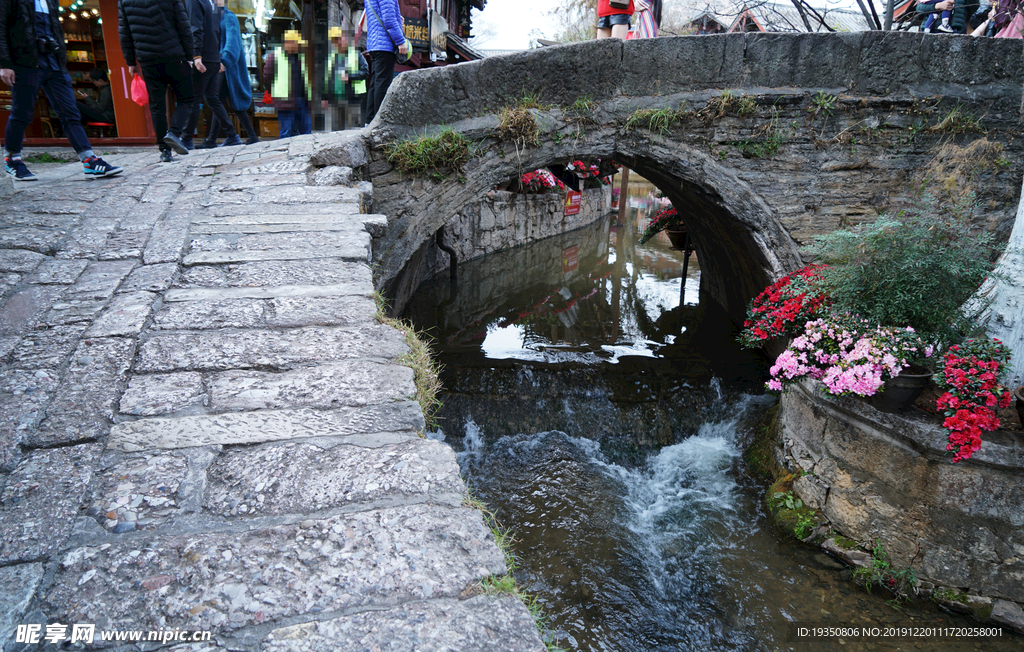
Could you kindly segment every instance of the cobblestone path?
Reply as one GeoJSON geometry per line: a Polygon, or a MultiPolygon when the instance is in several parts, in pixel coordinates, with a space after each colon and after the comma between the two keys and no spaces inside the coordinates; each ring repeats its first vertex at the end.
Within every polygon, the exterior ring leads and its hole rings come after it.
{"type": "Polygon", "coordinates": [[[504,561],[478,511],[462,506],[464,489],[453,452],[446,445],[416,436],[423,426],[410,369],[395,361],[407,350],[400,333],[376,322],[368,255],[372,229],[384,229],[384,218],[362,214],[368,188],[307,185],[308,159],[318,145],[313,136],[192,154],[170,164],[156,164],[155,150],[107,157],[127,170],[117,179],[84,180],[79,164],[31,166],[40,181],[20,184],[4,203],[0,231],[0,641],[3,650],[84,649],[81,641],[69,645],[75,624],[96,625],[93,647],[154,650],[158,644],[102,643],[100,631],[212,631],[211,642],[165,644],[180,650],[544,650],[530,615],[516,597],[480,593],[478,580],[505,571],[504,561]],[[36,631],[41,643],[21,643],[36,631]]]}

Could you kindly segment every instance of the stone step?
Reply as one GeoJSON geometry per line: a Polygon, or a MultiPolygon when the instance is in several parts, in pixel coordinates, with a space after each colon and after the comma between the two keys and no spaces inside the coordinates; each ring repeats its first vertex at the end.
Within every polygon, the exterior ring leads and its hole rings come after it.
{"type": "Polygon", "coordinates": [[[140,347],[135,373],[187,370],[274,369],[288,369],[312,363],[357,358],[367,358],[392,360],[409,351],[402,335],[392,328],[378,324],[358,327],[312,327],[281,330],[208,331],[162,332],[148,337],[140,347]]]}
{"type": "Polygon", "coordinates": [[[364,446],[384,445],[407,441],[424,427],[423,416],[418,404],[412,401],[397,401],[362,407],[347,407],[330,410],[289,409],[166,418],[152,418],[116,424],[111,428],[106,449],[127,452],[135,452],[156,449],[171,449],[213,445],[257,444],[274,441],[315,438],[328,438],[364,446]]]}
{"type": "Polygon", "coordinates": [[[262,643],[261,650],[268,652],[335,652],[341,650],[387,650],[391,652],[420,652],[426,650],[457,650],[461,652],[543,652],[547,649],[538,632],[529,611],[517,597],[508,595],[479,595],[466,600],[441,599],[403,604],[386,610],[370,610],[338,618],[308,622],[274,630],[262,643]]]}
{"type": "Polygon", "coordinates": [[[247,288],[272,287],[296,285],[331,285],[347,283],[359,284],[372,291],[373,286],[371,273],[365,262],[349,262],[339,259],[322,258],[311,260],[276,261],[257,261],[226,266],[212,265],[197,265],[184,269],[179,280],[176,284],[176,288],[211,288],[224,287],[247,288]]]}
{"type": "Polygon", "coordinates": [[[353,242],[348,246],[341,248],[317,249],[294,249],[203,252],[188,255],[184,257],[183,264],[187,266],[206,264],[219,264],[253,262],[273,260],[281,261],[298,260],[307,260],[323,258],[337,258],[347,261],[355,261],[368,262],[369,256],[369,233],[364,244],[353,242]]]}
{"type": "Polygon", "coordinates": [[[369,296],[373,294],[372,287],[362,283],[343,283],[327,285],[287,285],[272,287],[204,288],[173,289],[166,292],[163,298],[165,302],[208,301],[217,301],[245,299],[270,299],[282,297],[295,298],[316,298],[346,296],[369,296]]]}
{"type": "Polygon", "coordinates": [[[454,598],[490,574],[505,575],[505,560],[477,509],[420,504],[373,510],[256,529],[171,535],[146,533],[144,538],[110,535],[106,543],[80,546],[65,552],[45,597],[53,622],[105,622],[107,629],[168,629],[215,630],[223,635],[243,627],[373,605],[378,607],[434,598],[454,598]]]}

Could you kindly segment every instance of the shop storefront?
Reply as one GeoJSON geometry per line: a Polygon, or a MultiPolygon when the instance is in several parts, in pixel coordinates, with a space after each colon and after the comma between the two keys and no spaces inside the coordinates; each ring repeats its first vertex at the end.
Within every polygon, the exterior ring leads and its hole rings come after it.
{"type": "MultiPolygon", "coordinates": [[[[131,77],[121,52],[118,34],[117,0],[60,0],[60,18],[65,32],[69,69],[76,90],[95,96],[97,91],[88,74],[98,68],[107,72],[115,116],[112,123],[99,123],[85,126],[91,142],[98,145],[150,145],[156,141],[148,106],[139,106],[130,97],[131,77]]],[[[307,44],[305,52],[310,65],[307,74],[317,100],[320,89],[316,82],[323,73],[320,63],[328,58],[328,26],[341,24],[352,26],[362,9],[362,0],[227,0],[227,7],[238,17],[253,98],[250,116],[259,136],[264,139],[275,139],[279,133],[275,108],[263,103],[262,63],[267,52],[281,45],[286,31],[297,30],[307,44]]],[[[407,34],[414,43],[414,55],[407,65],[398,65],[398,71],[455,63],[480,57],[465,42],[470,30],[470,5],[483,9],[484,0],[399,0],[407,34]]],[[[34,118],[26,133],[26,146],[61,146],[67,144],[60,123],[41,92],[34,118]]],[[[0,131],[5,125],[10,112],[10,90],[0,82],[0,131]]],[[[313,129],[323,128],[324,122],[318,101],[313,101],[313,129]]],[[[197,137],[205,137],[205,117],[197,127],[197,137]]]]}

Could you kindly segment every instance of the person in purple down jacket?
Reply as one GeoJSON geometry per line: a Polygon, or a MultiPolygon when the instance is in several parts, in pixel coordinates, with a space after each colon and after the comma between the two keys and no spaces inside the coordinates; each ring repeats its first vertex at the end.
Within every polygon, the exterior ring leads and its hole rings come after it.
{"type": "Polygon", "coordinates": [[[372,122],[384,98],[391,83],[397,58],[396,52],[404,56],[408,53],[408,46],[403,30],[403,22],[399,7],[398,0],[365,0],[367,42],[366,51],[370,58],[370,74],[367,92],[366,124],[372,122]]]}

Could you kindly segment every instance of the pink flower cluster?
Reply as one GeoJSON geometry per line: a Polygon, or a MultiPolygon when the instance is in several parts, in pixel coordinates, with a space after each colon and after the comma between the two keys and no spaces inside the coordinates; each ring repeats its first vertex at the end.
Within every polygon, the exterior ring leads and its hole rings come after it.
{"type": "Polygon", "coordinates": [[[937,406],[946,416],[943,425],[948,431],[947,450],[953,452],[952,462],[968,459],[982,446],[981,432],[999,429],[1000,423],[993,408],[1007,408],[1013,395],[998,382],[1009,357],[1009,351],[998,339],[984,340],[970,339],[959,345],[951,346],[944,357],[944,369],[935,377],[939,388],[946,391],[937,399],[937,406]]]}
{"type": "Polygon", "coordinates": [[[867,321],[851,315],[838,315],[807,322],[804,330],[777,359],[770,370],[771,378],[767,384],[768,389],[780,391],[788,384],[807,377],[822,381],[829,393],[835,395],[854,394],[862,396],[873,396],[886,380],[897,375],[909,365],[909,360],[919,355],[929,356],[931,352],[911,328],[872,327],[867,321]]]}

